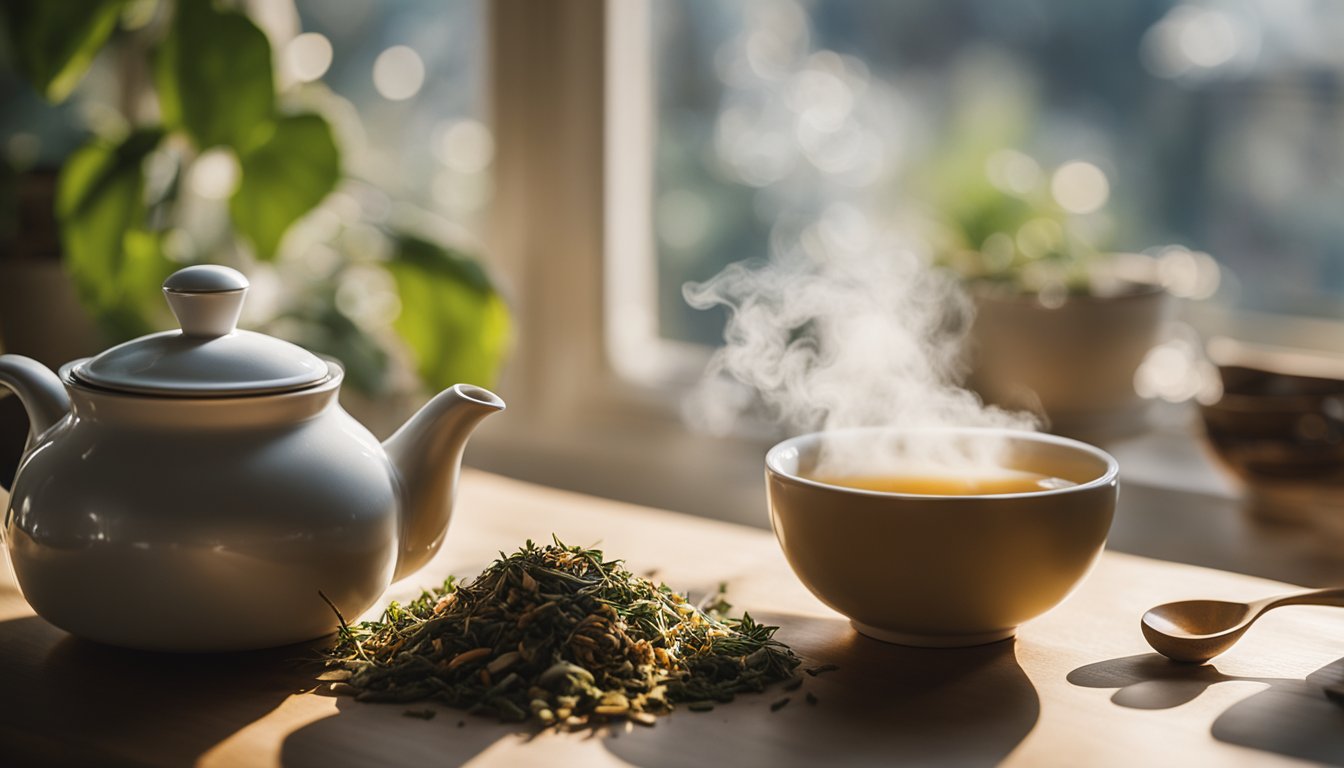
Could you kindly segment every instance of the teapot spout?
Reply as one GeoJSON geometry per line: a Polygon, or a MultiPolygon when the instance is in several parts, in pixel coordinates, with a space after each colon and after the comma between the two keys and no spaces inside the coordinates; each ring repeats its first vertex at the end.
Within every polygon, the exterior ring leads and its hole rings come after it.
{"type": "Polygon", "coordinates": [[[70,411],[70,401],[64,386],[55,373],[37,361],[19,354],[0,355],[0,386],[13,391],[19,398],[27,414],[30,426],[27,448],[31,448],[36,441],[37,437],[61,420],[70,411]]]}
{"type": "Polygon", "coordinates": [[[427,403],[386,441],[382,443],[400,479],[403,494],[400,521],[401,534],[394,580],[402,578],[424,565],[435,553],[442,543],[451,515],[463,451],[468,438],[478,423],[487,416],[505,408],[503,400],[488,390],[465,384],[458,384],[442,392],[427,403]]]}

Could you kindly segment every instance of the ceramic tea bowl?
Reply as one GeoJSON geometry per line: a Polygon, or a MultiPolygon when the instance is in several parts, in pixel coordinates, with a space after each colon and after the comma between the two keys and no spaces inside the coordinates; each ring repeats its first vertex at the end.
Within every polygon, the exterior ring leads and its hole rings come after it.
{"type": "Polygon", "coordinates": [[[1344,484],[1344,379],[1310,376],[1245,366],[1224,366],[1219,369],[1224,392],[1218,401],[1200,406],[1208,441],[1221,462],[1254,489],[1292,483],[1326,486],[1344,484]]]}
{"type": "Polygon", "coordinates": [[[1018,625],[1046,612],[1070,594],[1099,558],[1110,526],[1118,492],[1118,464],[1110,455],[1088,444],[1052,435],[1003,429],[943,429],[899,434],[965,441],[1002,441],[999,467],[1061,478],[1077,484],[1065,488],[1020,493],[968,496],[934,496],[863,490],[810,479],[825,445],[855,450],[892,440],[892,431],[878,428],[815,433],[789,439],[769,450],[766,460],[767,493],[773,528],[786,557],[799,579],[824,603],[849,618],[859,633],[887,642],[926,647],[974,646],[1012,637],[1018,625]]]}
{"type": "Polygon", "coordinates": [[[1344,516],[1339,512],[1344,504],[1344,371],[1337,361],[1322,357],[1314,361],[1307,356],[1267,355],[1259,359],[1245,359],[1241,365],[1219,365],[1223,391],[1219,400],[1201,405],[1206,437],[1213,454],[1244,485],[1250,514],[1261,519],[1307,526],[1336,538],[1344,535],[1344,516]]]}

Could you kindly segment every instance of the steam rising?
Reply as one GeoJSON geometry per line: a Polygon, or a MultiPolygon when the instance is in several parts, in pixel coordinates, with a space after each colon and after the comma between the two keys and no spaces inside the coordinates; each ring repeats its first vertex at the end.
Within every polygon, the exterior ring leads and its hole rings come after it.
{"type": "MultiPolygon", "coordinates": [[[[955,281],[934,270],[916,253],[798,249],[766,263],[737,262],[706,282],[684,286],[685,300],[700,310],[722,305],[730,309],[723,348],[717,350],[688,411],[708,430],[723,433],[733,429],[749,410],[762,406],[791,429],[805,431],[877,426],[903,431],[952,426],[1034,428],[1033,417],[988,406],[960,385],[965,373],[961,344],[972,320],[972,306],[955,281]]],[[[997,465],[998,442],[919,438],[914,442],[894,438],[880,447],[833,439],[822,452],[818,473],[861,474],[901,471],[938,472],[940,468],[997,465]]]]}

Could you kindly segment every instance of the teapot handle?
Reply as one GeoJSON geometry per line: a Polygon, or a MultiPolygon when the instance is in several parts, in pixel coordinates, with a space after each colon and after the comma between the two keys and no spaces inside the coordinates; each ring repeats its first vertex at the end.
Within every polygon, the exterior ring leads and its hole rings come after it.
{"type": "MultiPolygon", "coordinates": [[[[64,386],[57,375],[45,366],[33,359],[15,354],[0,355],[0,386],[13,391],[19,398],[27,414],[30,427],[25,451],[31,449],[40,435],[61,420],[70,409],[70,401],[64,386]]],[[[0,479],[0,484],[8,490],[8,478],[0,479]]]]}

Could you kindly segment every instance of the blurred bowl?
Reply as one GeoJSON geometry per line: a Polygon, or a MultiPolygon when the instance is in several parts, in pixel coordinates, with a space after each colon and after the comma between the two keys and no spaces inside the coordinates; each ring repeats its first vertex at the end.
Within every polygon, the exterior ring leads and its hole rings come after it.
{"type": "Polygon", "coordinates": [[[1225,339],[1220,349],[1210,348],[1221,376],[1223,393],[1217,401],[1200,406],[1208,444],[1221,464],[1241,480],[1261,509],[1286,509],[1336,503],[1344,492],[1344,364],[1329,356],[1292,350],[1278,350],[1239,344],[1231,349],[1225,339]]]}
{"type": "Polygon", "coordinates": [[[766,460],[767,491],[773,527],[784,554],[799,579],[824,603],[849,618],[858,632],[886,642],[929,647],[956,647],[983,644],[1013,637],[1016,627],[1057,605],[1082,581],[1102,551],[1116,503],[1118,466],[1110,455],[1085,443],[1046,434],[997,429],[946,429],[907,433],[877,428],[814,433],[784,441],[769,451],[766,460]],[[1058,477],[1078,484],[1067,488],[1022,493],[969,496],[936,496],[871,491],[810,480],[823,445],[876,452],[892,435],[1004,443],[1002,467],[1058,477]]]}
{"type": "Polygon", "coordinates": [[[1146,355],[1158,342],[1173,306],[1170,294],[1159,284],[1128,282],[1107,296],[1075,295],[1059,297],[1058,303],[1045,303],[1043,296],[979,289],[971,291],[977,314],[969,338],[972,355],[970,384],[986,401],[1012,409],[1031,411],[1045,418],[1051,432],[1087,439],[1109,439],[1143,428],[1146,403],[1135,393],[1134,378],[1146,355]]]}

